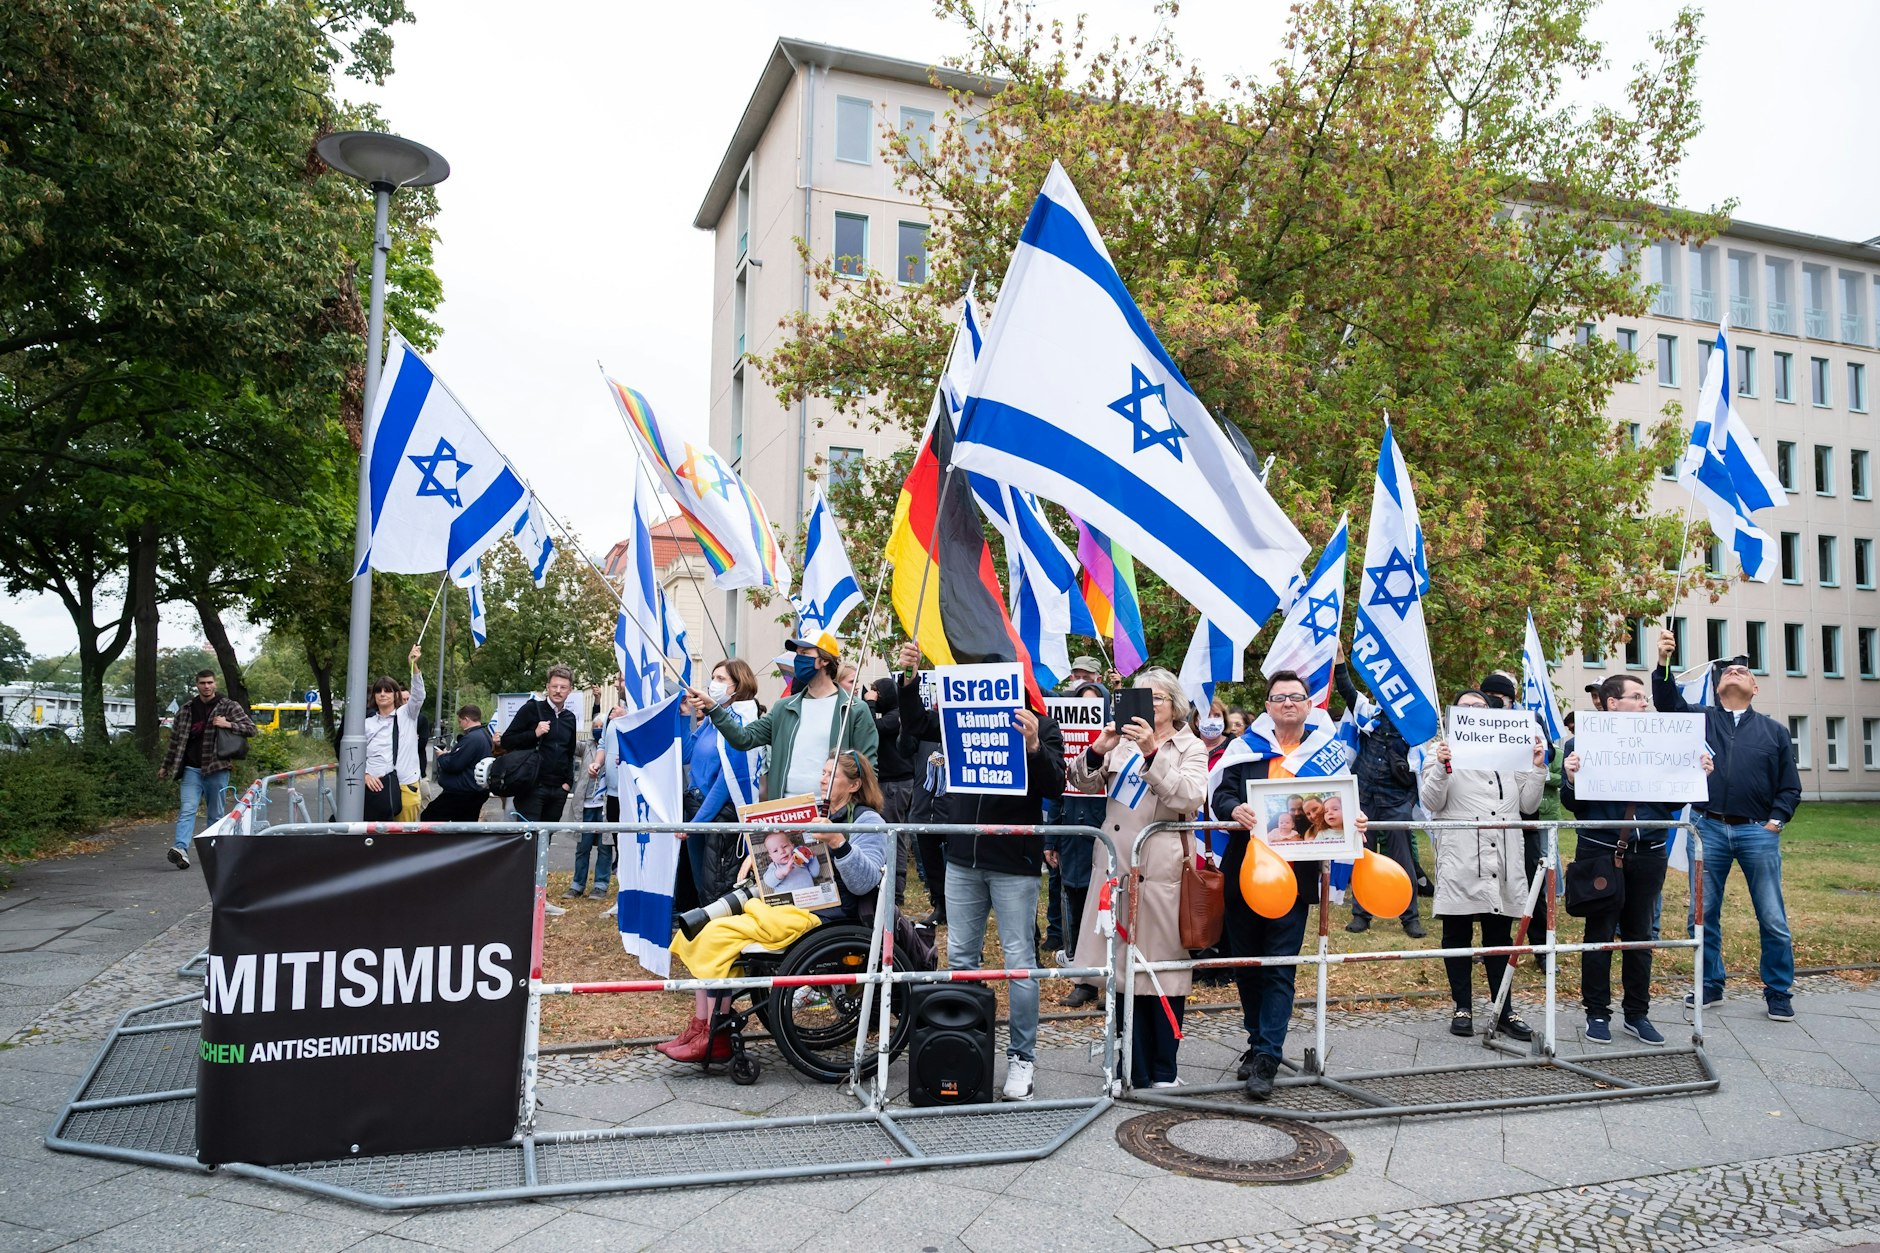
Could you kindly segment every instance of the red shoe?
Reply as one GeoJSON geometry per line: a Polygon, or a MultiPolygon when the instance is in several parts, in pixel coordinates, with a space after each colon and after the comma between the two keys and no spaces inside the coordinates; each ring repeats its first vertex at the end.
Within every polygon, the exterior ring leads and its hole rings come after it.
{"type": "Polygon", "coordinates": [[[733,1049],[730,1026],[727,1022],[723,1029],[709,1033],[709,1062],[727,1062],[733,1055],[733,1049]]]}
{"type": "Polygon", "coordinates": [[[657,1051],[676,1060],[697,1060],[697,1057],[680,1057],[680,1051],[689,1049],[702,1035],[708,1024],[707,1019],[694,1017],[688,1023],[684,1030],[675,1038],[655,1046],[657,1051]]]}

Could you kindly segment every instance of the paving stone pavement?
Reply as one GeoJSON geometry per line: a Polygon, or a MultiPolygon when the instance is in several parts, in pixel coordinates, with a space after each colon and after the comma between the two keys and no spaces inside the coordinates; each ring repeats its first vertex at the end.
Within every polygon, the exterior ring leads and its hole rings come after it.
{"type": "MultiPolygon", "coordinates": [[[[1707,1045],[1725,1086],[1705,1097],[1330,1125],[1353,1157],[1342,1174],[1297,1185],[1245,1186],[1175,1176],[1120,1150],[1115,1128],[1142,1109],[1117,1106],[1048,1160],[1029,1163],[385,1214],[233,1177],[149,1168],[48,1152],[42,1137],[122,1010],[189,990],[174,972],[206,939],[206,902],[199,874],[178,874],[161,861],[166,832],[158,825],[119,834],[101,852],[26,868],[0,900],[0,1250],[259,1248],[282,1250],[550,1249],[805,1250],[1296,1249],[1820,1250],[1880,1241],[1880,990],[1823,978],[1798,986],[1796,1023],[1767,1022],[1753,990],[1741,989],[1707,1023],[1707,1045]]],[[[545,1059],[540,1126],[545,1130],[718,1121],[744,1114],[805,1114],[854,1108],[839,1090],[801,1081],[767,1045],[756,1046],[767,1067],[758,1085],[743,1089],[640,1048],[545,1059]]],[[[1444,1011],[1411,1006],[1327,1018],[1333,1070],[1480,1061],[1480,1045],[1446,1036],[1444,1011]]],[[[1046,1097],[1090,1094],[1098,1079],[1086,1049],[1095,1024],[1070,1020],[1040,1033],[1038,1092],[1046,1097]]],[[[1183,1076],[1196,1084],[1229,1076],[1242,1042],[1234,1014],[1195,1015],[1182,1049],[1183,1076]]],[[[1577,1011],[1562,1014],[1563,1049],[1577,1052],[1577,1011]]],[[[1312,1025],[1297,1016],[1295,1044],[1312,1025]]],[[[1659,1019],[1675,1037],[1675,1010],[1659,1019]]]]}

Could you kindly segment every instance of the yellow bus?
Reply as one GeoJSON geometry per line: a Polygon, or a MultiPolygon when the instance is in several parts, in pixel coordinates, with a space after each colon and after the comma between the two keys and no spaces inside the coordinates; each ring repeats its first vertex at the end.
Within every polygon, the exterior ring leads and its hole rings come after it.
{"type": "Polygon", "coordinates": [[[248,712],[258,731],[294,735],[316,727],[323,713],[323,708],[319,701],[309,702],[264,702],[253,705],[248,712]]]}

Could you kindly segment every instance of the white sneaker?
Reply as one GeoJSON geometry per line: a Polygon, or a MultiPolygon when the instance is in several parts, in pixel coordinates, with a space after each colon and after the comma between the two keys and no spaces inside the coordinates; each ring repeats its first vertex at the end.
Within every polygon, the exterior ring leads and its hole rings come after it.
{"type": "Polygon", "coordinates": [[[552,902],[545,902],[544,907],[544,914],[547,916],[559,916],[563,915],[567,912],[565,908],[552,902]]]}
{"type": "Polygon", "coordinates": [[[1060,949],[1055,952],[1055,964],[1060,968],[1067,968],[1072,965],[1071,958],[1067,950],[1060,949]]]}
{"type": "Polygon", "coordinates": [[[1004,1099],[1010,1101],[1028,1101],[1033,1097],[1034,1063],[1014,1057],[1008,1060],[1008,1071],[1003,1090],[1004,1099]]]}
{"type": "Polygon", "coordinates": [[[1184,1086],[1184,1081],[1179,1078],[1167,1081],[1155,1081],[1151,1086],[1155,1089],[1172,1089],[1180,1086],[1184,1086]]]}

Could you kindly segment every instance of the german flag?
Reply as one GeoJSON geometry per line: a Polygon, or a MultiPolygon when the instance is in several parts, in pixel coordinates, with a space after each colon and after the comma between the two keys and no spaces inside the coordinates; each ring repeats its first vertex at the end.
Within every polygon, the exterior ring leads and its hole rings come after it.
{"type": "Polygon", "coordinates": [[[1009,615],[965,471],[948,475],[955,433],[944,400],[936,396],[935,413],[896,504],[894,523],[885,551],[893,566],[891,597],[903,627],[935,665],[1020,661],[1033,708],[1042,712],[1043,702],[1028,654],[1009,615]]]}

